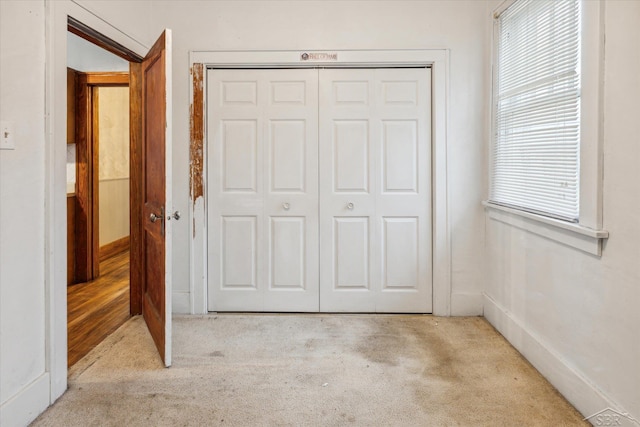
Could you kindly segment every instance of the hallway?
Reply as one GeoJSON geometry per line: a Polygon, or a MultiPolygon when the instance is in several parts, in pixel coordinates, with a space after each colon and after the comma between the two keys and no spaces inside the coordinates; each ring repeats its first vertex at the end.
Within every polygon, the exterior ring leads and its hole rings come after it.
{"type": "Polygon", "coordinates": [[[100,277],[93,281],[71,285],[67,289],[68,337],[68,367],[72,366],[125,322],[130,316],[129,272],[130,268],[128,250],[105,260],[100,263],[100,277]]]}

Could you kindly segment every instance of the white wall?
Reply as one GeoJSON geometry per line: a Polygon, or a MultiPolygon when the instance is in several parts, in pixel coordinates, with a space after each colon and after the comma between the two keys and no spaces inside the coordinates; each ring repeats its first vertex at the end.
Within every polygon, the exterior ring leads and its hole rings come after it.
{"type": "MultiPolygon", "coordinates": [[[[482,284],[483,214],[480,203],[485,186],[484,155],[486,88],[489,55],[484,31],[488,14],[485,1],[430,1],[426,2],[394,1],[363,2],[357,1],[218,1],[214,2],[180,1],[176,2],[153,2],[153,33],[159,33],[164,26],[173,29],[173,89],[174,102],[173,195],[175,208],[188,213],[189,202],[189,74],[188,51],[193,50],[282,50],[403,49],[451,48],[449,128],[448,133],[449,153],[450,217],[452,233],[452,314],[482,314],[482,284]]],[[[174,310],[186,312],[192,310],[189,282],[189,257],[175,257],[173,266],[174,310]]],[[[188,253],[190,236],[188,220],[174,223],[174,253],[188,253]]],[[[195,278],[196,287],[203,282],[195,278]]]]}
{"type": "Polygon", "coordinates": [[[637,139],[640,134],[640,48],[640,2],[606,1],[605,6],[604,166],[603,208],[604,228],[611,233],[600,258],[592,256],[502,223],[486,218],[487,303],[484,314],[586,417],[610,406],[640,419],[640,192],[640,144],[637,139]]]}
{"type": "MultiPolygon", "coordinates": [[[[152,0],[70,0],[86,10],[113,29],[121,33],[119,37],[116,32],[109,30],[103,32],[101,26],[95,21],[91,22],[85,21],[83,22],[88,25],[93,29],[99,31],[128,48],[144,55],[148,49],[143,49],[143,51],[138,51],[132,46],[131,41],[135,41],[142,47],[150,47],[159,34],[154,34],[150,31],[152,20],[151,12],[152,0]]],[[[77,19],[82,20],[82,16],[73,16],[77,19]]],[[[47,0],[50,1],[60,1],[58,0],[47,0]]]]}
{"type": "Polygon", "coordinates": [[[0,425],[9,426],[14,416],[32,418],[49,403],[49,379],[46,372],[45,347],[45,295],[44,288],[45,266],[44,220],[45,176],[44,170],[45,156],[44,98],[45,66],[45,9],[43,1],[1,1],[0,9],[0,120],[13,122],[16,150],[0,152],[0,425]],[[12,404],[12,398],[19,404],[12,404]]]}
{"type": "Polygon", "coordinates": [[[106,71],[107,72],[129,72],[129,62],[79,37],[72,33],[67,32],[67,66],[77,71],[88,72],[106,71]]]}
{"type": "Polygon", "coordinates": [[[74,194],[76,190],[75,188],[76,182],[76,144],[74,143],[72,144],[67,144],[66,163],[66,178],[67,176],[66,185],[66,190],[68,194],[74,194]]]}

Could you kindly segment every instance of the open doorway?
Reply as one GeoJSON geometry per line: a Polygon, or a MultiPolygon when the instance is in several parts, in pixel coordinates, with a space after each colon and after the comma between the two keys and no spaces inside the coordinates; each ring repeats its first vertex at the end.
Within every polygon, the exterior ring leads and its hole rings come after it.
{"type": "MultiPolygon", "coordinates": [[[[172,222],[179,219],[179,213],[172,210],[171,161],[172,144],[171,31],[166,28],[143,57],[124,45],[61,11],[67,24],[64,32],[57,31],[57,40],[65,39],[64,43],[57,42],[57,55],[66,58],[62,65],[70,65],[67,39],[73,34],[125,60],[124,67],[128,67],[129,155],[129,196],[128,200],[129,222],[129,311],[126,316],[142,315],[165,366],[171,366],[171,299],[166,297],[171,294],[171,250],[172,222]]],[[[93,177],[85,183],[87,194],[98,194],[95,190],[89,191],[88,186],[99,186],[99,175],[86,173],[81,166],[95,165],[97,161],[89,160],[88,150],[82,151],[77,147],[67,151],[76,153],[76,170],[78,182],[68,186],[80,192],[80,173],[93,177]],[[80,158],[81,153],[87,160],[80,158]]],[[[66,133],[69,124],[65,122],[69,105],[58,97],[57,108],[53,109],[55,141],[67,140],[66,133]]],[[[69,309],[60,314],[61,307],[70,309],[67,296],[69,286],[65,277],[56,277],[54,282],[60,301],[52,306],[55,313],[52,318],[69,319],[69,309]]],[[[72,338],[63,332],[69,322],[54,324],[51,351],[66,361],[69,357],[69,345],[60,348],[61,341],[67,344],[72,338]]],[[[100,94],[100,85],[125,86],[127,79],[120,81],[96,82],[94,77],[104,78],[106,73],[86,73],[86,83],[76,87],[92,89],[84,91],[84,100],[100,94]]],[[[66,179],[64,172],[65,158],[57,153],[58,167],[51,170],[58,189],[64,190],[66,179]]],[[[54,192],[55,217],[59,221],[67,217],[64,192],[54,192]]],[[[86,237],[88,247],[92,247],[92,260],[99,256],[99,235],[95,224],[86,237]]],[[[67,82],[65,68],[59,67],[55,79],[56,93],[65,93],[67,82]]],[[[52,371],[64,385],[69,363],[55,363],[52,371]]],[[[65,235],[74,227],[53,227],[54,241],[66,242],[65,235]]],[[[77,124],[93,131],[95,114],[87,114],[84,123],[77,124]]],[[[90,219],[99,214],[99,204],[86,216],[90,219]]],[[[66,264],[67,257],[62,256],[56,265],[59,269],[66,264]]],[[[79,102],[74,105],[88,110],[92,104],[79,102]]],[[[87,203],[88,209],[96,203],[87,203]]],[[[100,272],[100,264],[94,270],[100,272]]],[[[66,151],[55,148],[58,153],[66,151]]],[[[92,151],[98,154],[99,147],[92,151]]],[[[99,216],[95,223],[99,225],[99,216]]]]}
{"type": "Polygon", "coordinates": [[[67,302],[68,366],[73,365],[130,317],[130,185],[129,160],[130,144],[129,115],[129,62],[68,31],[67,74],[67,205],[68,277],[67,302]]]}

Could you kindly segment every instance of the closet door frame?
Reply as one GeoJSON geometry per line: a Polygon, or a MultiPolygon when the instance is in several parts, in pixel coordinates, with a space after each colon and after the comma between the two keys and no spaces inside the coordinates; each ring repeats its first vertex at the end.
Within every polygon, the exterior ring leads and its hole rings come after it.
{"type": "Polygon", "coordinates": [[[190,247],[192,255],[189,295],[184,301],[176,301],[176,308],[187,312],[203,314],[208,312],[207,301],[207,203],[205,199],[206,173],[207,169],[206,160],[206,68],[314,68],[319,67],[348,68],[429,67],[432,74],[432,154],[432,253],[433,315],[451,316],[451,276],[450,231],[448,202],[449,196],[447,169],[448,90],[449,72],[449,51],[445,49],[426,49],[420,50],[301,51],[190,51],[191,80],[190,91],[190,197],[190,247]]]}

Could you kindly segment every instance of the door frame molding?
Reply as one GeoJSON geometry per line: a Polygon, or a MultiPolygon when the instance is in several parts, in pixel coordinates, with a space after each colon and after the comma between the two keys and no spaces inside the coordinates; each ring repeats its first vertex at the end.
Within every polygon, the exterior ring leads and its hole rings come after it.
{"type": "Polygon", "coordinates": [[[49,385],[48,393],[41,397],[51,404],[67,390],[67,362],[66,245],[66,109],[67,35],[70,18],[82,24],[111,41],[115,50],[122,52],[122,57],[130,61],[132,57],[143,58],[150,48],[73,1],[45,2],[45,37],[47,41],[45,51],[45,112],[45,166],[44,170],[45,182],[45,269],[44,273],[45,287],[44,307],[45,311],[45,357],[44,374],[49,385]]]}
{"type": "Polygon", "coordinates": [[[432,178],[432,274],[433,314],[439,316],[451,316],[451,239],[449,215],[448,156],[449,61],[450,53],[448,49],[421,49],[417,50],[386,50],[278,51],[189,51],[190,77],[190,201],[189,205],[190,223],[190,289],[188,302],[175,295],[176,310],[198,314],[208,313],[207,300],[207,219],[206,182],[206,96],[205,70],[219,68],[314,68],[319,67],[344,68],[351,67],[374,68],[407,66],[431,68],[432,72],[432,178]]]}

